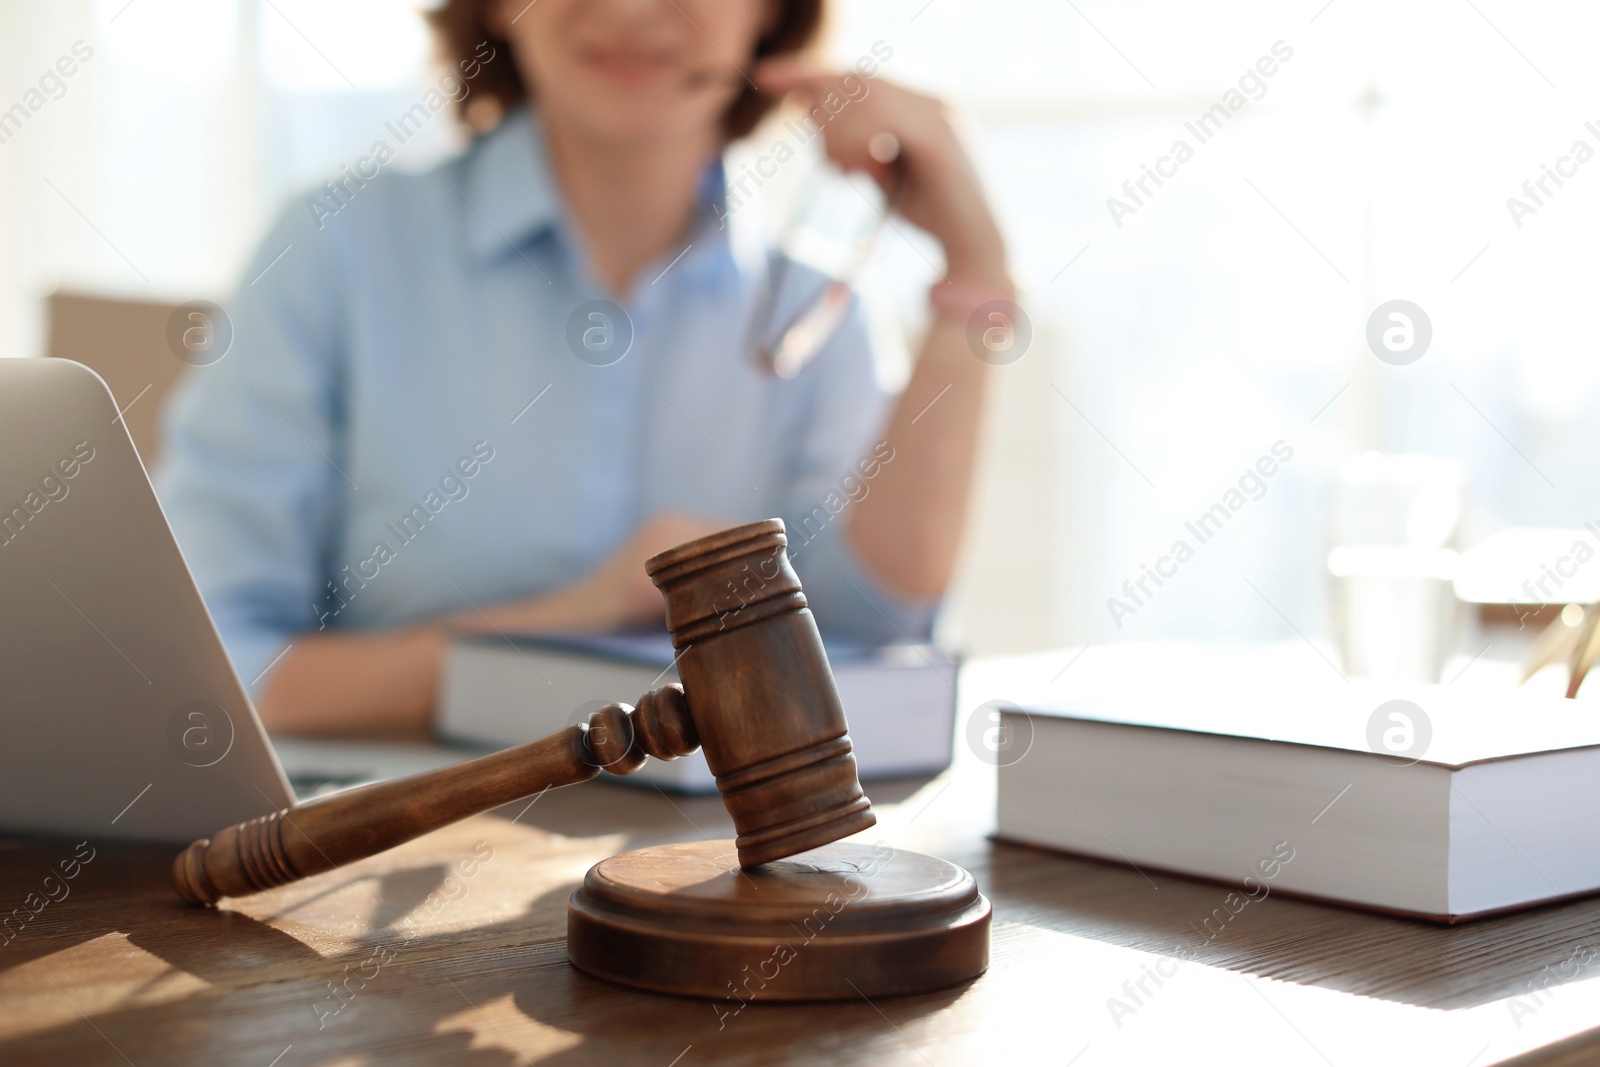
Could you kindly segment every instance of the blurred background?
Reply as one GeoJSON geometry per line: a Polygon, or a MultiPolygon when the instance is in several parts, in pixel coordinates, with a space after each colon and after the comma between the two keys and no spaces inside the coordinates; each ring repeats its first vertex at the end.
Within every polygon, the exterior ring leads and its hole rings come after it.
{"type": "MultiPolygon", "coordinates": [[[[958,112],[1010,242],[1034,337],[996,391],[972,539],[944,632],[975,653],[1172,638],[1333,640],[1338,616],[1329,549],[1384,537],[1365,529],[1372,479],[1350,464],[1371,450],[1447,459],[1421,468],[1402,511],[1426,497],[1437,520],[1398,536],[1413,548],[1467,547],[1507,527],[1575,527],[1600,518],[1600,465],[1592,460],[1600,381],[1591,311],[1599,277],[1600,161],[1580,164],[1520,219],[1507,206],[1581,140],[1600,150],[1600,77],[1590,55],[1600,11],[1572,1],[1526,6],[1498,0],[1181,3],[1146,0],[838,0],[829,49],[842,66],[886,44],[881,76],[939,94],[958,112]],[[1381,361],[1368,342],[1368,318],[1389,300],[1407,300],[1425,312],[1432,339],[1415,363],[1381,361]],[[1185,531],[1281,441],[1290,458],[1203,545],[1185,531]],[[1107,604],[1183,538],[1196,551],[1130,613],[1107,604]],[[1202,143],[1185,127],[1224,99],[1267,56],[1276,71],[1249,83],[1245,104],[1202,143]],[[1183,138],[1194,154],[1135,201],[1125,189],[1183,138]]],[[[271,217],[362,155],[438,76],[418,5],[400,0],[0,0],[0,125],[0,356],[82,355],[58,318],[89,296],[138,322],[189,299],[224,301],[271,217]],[[75,73],[41,81],[67,55],[75,73]]],[[[901,226],[883,239],[863,286],[886,335],[916,336],[934,249],[901,226]]],[[[459,147],[461,134],[443,111],[399,151],[397,168],[424,169],[459,147]]],[[[772,213],[816,172],[802,160],[762,191],[772,213]]],[[[738,150],[759,156],[783,136],[781,117],[738,150]]],[[[156,400],[135,398],[128,420],[154,418],[156,400]]]]}

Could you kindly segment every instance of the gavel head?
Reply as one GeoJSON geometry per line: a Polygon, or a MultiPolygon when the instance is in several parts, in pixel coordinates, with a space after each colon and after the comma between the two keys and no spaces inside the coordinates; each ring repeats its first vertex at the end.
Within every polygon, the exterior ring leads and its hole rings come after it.
{"type": "Polygon", "coordinates": [[[860,784],[845,716],[814,619],[787,554],[783,521],[771,519],[717,532],[649,558],[645,568],[663,596],[689,715],[738,834],[736,843],[741,866],[753,866],[815,848],[873,826],[876,820],[860,784]]]}

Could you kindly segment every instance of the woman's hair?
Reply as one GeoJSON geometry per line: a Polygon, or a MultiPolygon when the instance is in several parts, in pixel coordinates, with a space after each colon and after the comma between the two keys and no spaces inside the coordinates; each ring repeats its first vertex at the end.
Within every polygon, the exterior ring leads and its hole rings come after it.
{"type": "MultiPolygon", "coordinates": [[[[447,0],[427,15],[436,33],[445,59],[464,71],[470,62],[480,67],[469,91],[456,100],[459,118],[470,126],[480,129],[533,95],[514,62],[474,63],[482,58],[481,48],[486,42],[498,54],[510,55],[510,44],[489,28],[486,9],[493,0],[447,0]],[[486,110],[482,107],[487,100],[499,105],[486,110]]],[[[778,7],[770,29],[757,40],[754,59],[801,51],[814,43],[821,30],[826,0],[767,0],[778,7]]],[[[755,89],[746,78],[742,90],[723,113],[722,126],[725,137],[730,140],[747,135],[777,102],[777,98],[755,89]]]]}

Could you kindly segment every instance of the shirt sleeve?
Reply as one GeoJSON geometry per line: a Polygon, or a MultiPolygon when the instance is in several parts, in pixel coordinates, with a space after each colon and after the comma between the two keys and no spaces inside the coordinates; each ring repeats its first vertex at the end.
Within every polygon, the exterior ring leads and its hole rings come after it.
{"type": "Polygon", "coordinates": [[[298,205],[286,211],[248,267],[225,311],[232,344],[217,363],[188,370],[165,414],[162,457],[155,478],[159,499],[238,674],[254,695],[295,634],[317,627],[325,607],[326,549],[341,512],[342,493],[355,490],[347,477],[339,380],[341,286],[331,231],[318,232],[298,205]]]}
{"type": "Polygon", "coordinates": [[[872,644],[929,640],[940,599],[912,599],[889,591],[867,571],[845,532],[853,507],[873,491],[873,482],[894,460],[894,452],[882,436],[892,400],[877,382],[869,333],[859,300],[855,299],[839,330],[802,374],[812,376],[809,414],[795,460],[797,473],[784,515],[791,558],[805,588],[807,600],[825,636],[872,644]]]}

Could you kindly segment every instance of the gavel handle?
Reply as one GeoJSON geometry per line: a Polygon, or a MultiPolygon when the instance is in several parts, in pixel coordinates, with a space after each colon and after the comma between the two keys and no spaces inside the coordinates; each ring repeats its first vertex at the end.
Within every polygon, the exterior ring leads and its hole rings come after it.
{"type": "Polygon", "coordinates": [[[643,764],[647,754],[669,759],[693,752],[699,745],[680,686],[668,686],[645,695],[637,712],[625,705],[611,704],[594,713],[586,725],[574,725],[535,742],[422,774],[353,789],[234,825],[188,846],[173,862],[173,886],[190,903],[211,904],[223,897],[245,895],[308,877],[383,851],[451,823],[551,788],[588,781],[603,768],[618,774],[629,774],[643,764]]]}

